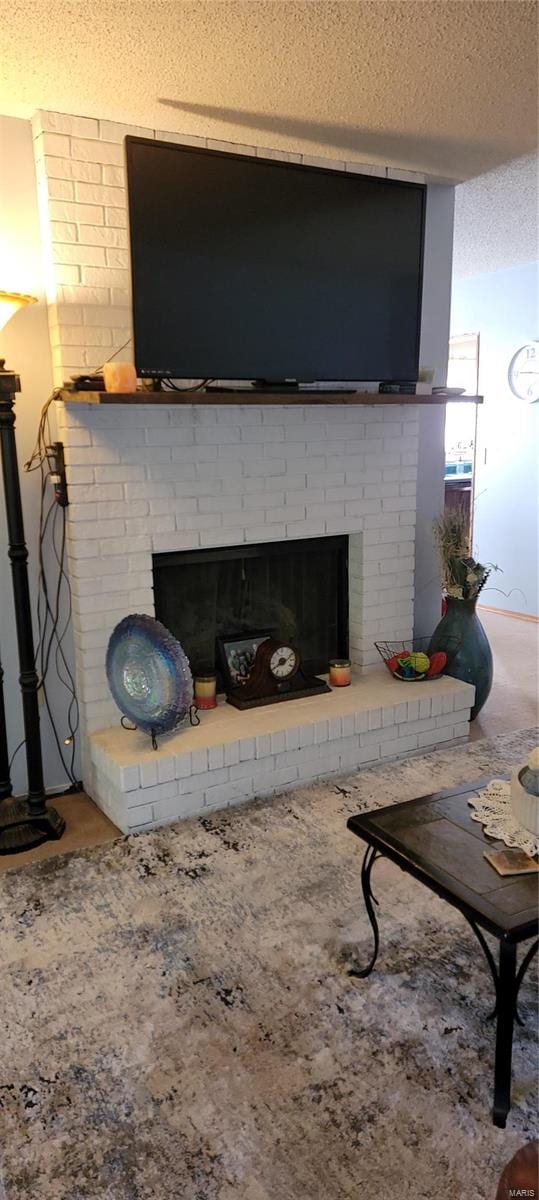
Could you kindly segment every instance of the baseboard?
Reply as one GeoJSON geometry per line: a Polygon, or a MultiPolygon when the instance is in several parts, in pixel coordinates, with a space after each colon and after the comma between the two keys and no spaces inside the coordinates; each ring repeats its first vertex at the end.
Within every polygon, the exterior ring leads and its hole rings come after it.
{"type": "Polygon", "coordinates": [[[538,624],[539,622],[539,616],[528,614],[524,614],[488,605],[481,604],[477,606],[480,610],[527,622],[538,624]]]}
{"type": "MultiPolygon", "coordinates": [[[[62,798],[65,796],[86,794],[82,785],[78,791],[70,792],[70,785],[65,781],[56,785],[46,786],[44,790],[47,799],[56,798],[62,798]]],[[[21,793],[14,794],[6,799],[11,800],[9,801],[27,799],[28,792],[24,791],[21,793]]],[[[0,1190],[0,1200],[3,1200],[2,1195],[0,1190]]]]}

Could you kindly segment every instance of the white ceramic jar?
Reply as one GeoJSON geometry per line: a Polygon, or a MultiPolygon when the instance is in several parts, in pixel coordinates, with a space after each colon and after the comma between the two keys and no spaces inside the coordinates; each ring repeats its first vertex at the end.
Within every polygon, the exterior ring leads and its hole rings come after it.
{"type": "Polygon", "coordinates": [[[511,807],[518,824],[539,837],[539,745],[529,755],[528,762],[513,772],[511,779],[511,807]]]}

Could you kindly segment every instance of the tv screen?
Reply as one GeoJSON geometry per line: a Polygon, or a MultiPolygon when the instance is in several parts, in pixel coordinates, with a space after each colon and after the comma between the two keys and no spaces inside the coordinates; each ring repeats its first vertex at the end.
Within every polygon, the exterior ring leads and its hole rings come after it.
{"type": "Polygon", "coordinates": [[[136,367],[139,376],[219,380],[320,381],[417,380],[425,193],[422,185],[129,137],[126,142],[136,367]]]}

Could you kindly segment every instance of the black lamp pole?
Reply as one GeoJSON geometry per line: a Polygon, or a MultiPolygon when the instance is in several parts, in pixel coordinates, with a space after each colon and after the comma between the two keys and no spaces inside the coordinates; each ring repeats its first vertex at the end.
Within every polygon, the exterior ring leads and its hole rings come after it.
{"type": "MultiPolygon", "coordinates": [[[[15,435],[15,394],[20,391],[20,381],[17,375],[4,369],[4,361],[0,359],[0,441],[9,545],[8,552],[11,564],[22,699],[27,769],[28,796],[0,807],[0,854],[16,853],[47,840],[60,838],[65,828],[65,820],[52,808],[47,807],[43,776],[38,697],[39,680],[36,672],[27,564],[28,552],[25,542],[15,435]]],[[[2,746],[7,747],[3,701],[0,701],[0,769],[4,766],[2,746]]],[[[7,775],[8,795],[12,794],[8,768],[7,775]]]]}
{"type": "Polygon", "coordinates": [[[0,802],[5,799],[11,796],[12,792],[10,773],[9,751],[8,748],[4,698],[3,683],[4,674],[1,662],[0,663],[0,802]]]}

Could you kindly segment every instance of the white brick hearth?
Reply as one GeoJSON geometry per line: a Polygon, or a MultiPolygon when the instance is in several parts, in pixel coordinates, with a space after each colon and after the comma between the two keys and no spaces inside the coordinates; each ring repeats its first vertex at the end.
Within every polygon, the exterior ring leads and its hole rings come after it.
{"type": "Polygon", "coordinates": [[[270,706],[241,713],[222,702],[216,710],[201,715],[204,722],[197,728],[188,727],[160,740],[159,750],[153,752],[148,736],[116,727],[93,734],[90,740],[95,786],[101,808],[125,832],[133,832],[186,816],[203,813],[258,796],[267,795],[321,778],[467,739],[474,688],[449,677],[412,685],[394,680],[384,668],[372,669],[350,686],[324,695],[270,706]]]}

